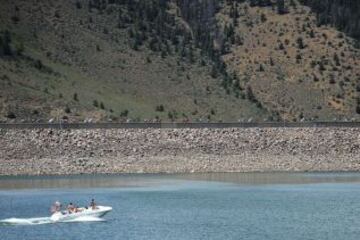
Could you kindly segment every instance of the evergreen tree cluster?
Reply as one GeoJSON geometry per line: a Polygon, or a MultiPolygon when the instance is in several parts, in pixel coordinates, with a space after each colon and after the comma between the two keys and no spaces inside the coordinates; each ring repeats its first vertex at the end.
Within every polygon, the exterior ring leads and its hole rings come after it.
{"type": "MultiPolygon", "coordinates": [[[[172,54],[177,54],[191,63],[195,63],[197,59],[207,59],[212,65],[211,75],[215,78],[222,78],[222,85],[228,91],[232,86],[233,79],[228,75],[225,64],[221,58],[222,55],[226,53],[226,46],[235,42],[235,34],[233,25],[228,26],[225,30],[217,29],[215,17],[221,3],[215,0],[201,1],[177,0],[176,3],[180,10],[177,15],[185,20],[191,28],[191,32],[176,23],[174,16],[168,13],[169,0],[140,0],[138,1],[126,1],[127,11],[120,14],[119,21],[129,29],[129,35],[134,41],[133,49],[137,50],[146,42],[150,49],[156,52],[160,52],[162,57],[172,54]],[[221,46],[217,48],[215,46],[215,42],[221,46]],[[200,58],[196,56],[196,53],[201,54],[200,58]]],[[[230,1],[234,6],[232,15],[235,23],[239,15],[237,11],[236,1],[230,1]]],[[[207,63],[201,60],[202,64],[207,63]]]]}
{"type": "MultiPolygon", "coordinates": [[[[214,78],[221,78],[221,86],[225,89],[228,94],[232,93],[239,97],[243,98],[248,95],[243,92],[238,76],[228,73],[226,65],[222,58],[223,55],[229,52],[231,45],[241,43],[241,38],[235,34],[235,28],[238,24],[239,12],[239,3],[247,1],[245,0],[227,0],[223,1],[213,0],[202,1],[186,0],[174,0],[179,8],[175,15],[170,13],[170,0],[89,0],[89,10],[96,9],[99,11],[106,11],[108,5],[113,4],[120,6],[118,14],[118,27],[122,29],[127,29],[131,42],[131,47],[135,50],[140,50],[144,46],[159,54],[163,57],[176,54],[191,63],[195,63],[198,60],[203,65],[210,63],[211,69],[210,75],[214,78]],[[230,13],[231,23],[221,28],[218,27],[215,17],[222,3],[229,5],[231,9],[230,13]],[[180,17],[186,21],[191,28],[190,31],[176,21],[176,17],[180,17]]],[[[272,4],[271,0],[258,0],[255,2],[261,6],[269,6],[272,4]]]]}
{"type": "Polygon", "coordinates": [[[287,7],[285,3],[285,0],[249,0],[249,3],[251,7],[259,6],[260,7],[272,7],[276,6],[278,14],[284,14],[288,13],[288,11],[287,7]]]}
{"type": "Polygon", "coordinates": [[[118,18],[118,27],[128,29],[129,38],[133,39],[131,45],[134,50],[139,50],[143,45],[147,45],[152,51],[160,53],[162,57],[166,57],[168,55],[178,54],[191,62],[195,61],[194,53],[195,49],[195,42],[191,33],[184,30],[176,22],[174,14],[169,14],[169,4],[170,0],[141,0],[137,1],[129,0],[113,0],[112,3],[124,6],[119,9],[118,18]]]}
{"type": "Polygon", "coordinates": [[[273,4],[274,3],[270,0],[250,0],[250,6],[252,7],[256,6],[265,7],[272,6],[273,4]]]}
{"type": "Polygon", "coordinates": [[[311,7],[314,12],[316,12],[319,25],[328,24],[336,27],[340,30],[345,32],[360,41],[360,1],[358,0],[303,0],[298,0],[303,4],[311,7]]]}

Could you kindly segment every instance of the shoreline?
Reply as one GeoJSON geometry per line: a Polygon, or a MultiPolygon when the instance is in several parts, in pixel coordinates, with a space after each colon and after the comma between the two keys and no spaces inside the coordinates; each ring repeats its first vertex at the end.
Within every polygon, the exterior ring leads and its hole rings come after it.
{"type": "Polygon", "coordinates": [[[77,129],[73,130],[49,129],[0,129],[0,176],[64,176],[88,174],[160,174],[207,173],[261,173],[278,172],[283,173],[320,172],[360,172],[360,128],[338,128],[272,128],[184,129],[77,129]]]}
{"type": "Polygon", "coordinates": [[[0,191],[5,190],[32,189],[87,188],[138,188],[159,186],[166,185],[181,184],[185,182],[199,183],[210,182],[234,184],[245,186],[246,185],[267,185],[290,184],[304,184],[341,183],[360,183],[360,172],[262,172],[260,173],[196,173],[174,174],[103,174],[89,175],[85,174],[79,175],[63,175],[53,176],[49,175],[43,176],[0,176],[0,191]]]}
{"type": "Polygon", "coordinates": [[[33,180],[39,178],[39,179],[48,178],[60,178],[58,179],[66,178],[89,177],[125,177],[129,175],[133,177],[145,177],[170,176],[170,177],[186,175],[192,176],[192,175],[196,176],[198,174],[255,174],[253,175],[260,174],[294,174],[360,174],[360,171],[336,171],[329,170],[331,171],[271,171],[255,172],[257,171],[249,172],[195,172],[171,173],[167,172],[149,173],[93,173],[57,174],[32,174],[26,175],[22,174],[4,175],[0,175],[0,180],[14,180],[18,179],[23,180],[28,178],[33,180]]]}
{"type": "Polygon", "coordinates": [[[64,174],[43,174],[15,175],[0,175],[0,180],[24,180],[28,178],[34,180],[48,178],[54,179],[71,178],[78,178],[85,177],[83,178],[100,177],[160,177],[164,177],[168,176],[172,177],[181,176],[194,176],[206,174],[229,174],[260,175],[264,175],[273,174],[278,175],[285,174],[283,175],[310,174],[331,174],[335,175],[340,174],[360,174],[360,170],[356,171],[348,170],[343,171],[339,170],[319,171],[313,170],[315,171],[268,171],[236,172],[182,172],[184,173],[179,172],[169,173],[170,172],[147,173],[86,173],[64,174]]]}

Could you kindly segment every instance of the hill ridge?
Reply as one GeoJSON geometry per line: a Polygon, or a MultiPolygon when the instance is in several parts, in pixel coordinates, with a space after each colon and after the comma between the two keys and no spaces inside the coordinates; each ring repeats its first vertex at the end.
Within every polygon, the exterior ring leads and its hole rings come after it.
{"type": "MultiPolygon", "coordinates": [[[[318,22],[321,11],[313,1],[284,1],[282,7],[282,1],[222,1],[208,0],[204,1],[154,0],[149,1],[101,0],[75,0],[62,3],[55,1],[6,1],[0,12],[0,34],[1,38],[0,75],[0,122],[47,121],[62,118],[70,122],[89,121],[212,121],[273,121],[354,120],[359,119],[360,108],[359,91],[359,52],[356,48],[357,41],[328,26],[322,25],[318,22]],[[299,31],[291,36],[290,23],[299,31]]],[[[338,28],[355,37],[351,29],[338,28]]],[[[337,0],[331,4],[340,4],[337,0]]]]}

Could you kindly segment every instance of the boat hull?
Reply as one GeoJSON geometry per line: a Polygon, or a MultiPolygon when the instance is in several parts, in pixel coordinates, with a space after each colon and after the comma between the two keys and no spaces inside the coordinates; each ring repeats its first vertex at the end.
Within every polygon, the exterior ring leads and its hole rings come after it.
{"type": "Polygon", "coordinates": [[[103,206],[97,206],[96,209],[88,208],[79,208],[79,211],[75,213],[71,213],[65,212],[66,213],[60,212],[55,213],[50,217],[51,221],[56,222],[70,221],[73,220],[84,217],[91,217],[98,218],[102,217],[106,214],[112,210],[112,208],[111,207],[103,206]]]}

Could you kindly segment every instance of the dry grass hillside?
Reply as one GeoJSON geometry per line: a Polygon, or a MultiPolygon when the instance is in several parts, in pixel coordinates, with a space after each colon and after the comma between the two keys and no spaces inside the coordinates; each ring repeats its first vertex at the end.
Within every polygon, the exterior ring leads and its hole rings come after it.
{"type": "Polygon", "coordinates": [[[242,80],[243,84],[251,86],[255,96],[268,108],[279,113],[282,118],[292,121],[308,120],[331,120],[360,119],[356,111],[360,80],[360,51],[354,47],[354,40],[342,33],[329,26],[318,26],[315,14],[311,12],[310,8],[301,5],[294,1],[296,5],[289,5],[291,1],[287,1],[287,14],[279,14],[275,7],[251,7],[248,2],[240,4],[225,4],[217,17],[223,28],[234,24],[234,20],[231,15],[235,5],[238,9],[237,26],[234,27],[235,37],[235,42],[231,47],[229,53],[222,57],[232,71],[236,72],[242,80]]]}

